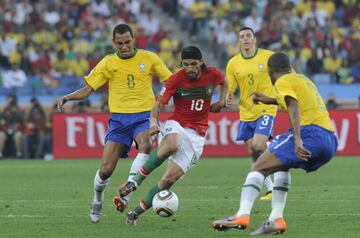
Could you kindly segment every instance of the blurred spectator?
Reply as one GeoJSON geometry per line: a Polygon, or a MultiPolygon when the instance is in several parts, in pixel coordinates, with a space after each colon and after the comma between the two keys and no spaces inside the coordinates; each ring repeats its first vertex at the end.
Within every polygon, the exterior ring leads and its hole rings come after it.
{"type": "Polygon", "coordinates": [[[316,74],[321,72],[323,67],[323,62],[318,56],[318,55],[317,51],[313,52],[312,51],[312,55],[310,59],[308,59],[306,64],[307,68],[307,73],[311,75],[316,74]]]}
{"type": "Polygon", "coordinates": [[[85,57],[86,56],[78,52],[75,59],[69,61],[68,65],[70,73],[70,74],[79,78],[79,77],[83,77],[89,70],[89,63],[85,57]]]}
{"type": "Polygon", "coordinates": [[[101,104],[100,108],[101,112],[109,112],[108,103],[108,97],[107,93],[104,93],[102,96],[101,100],[101,104]]]}
{"type": "Polygon", "coordinates": [[[65,57],[64,51],[62,50],[61,50],[57,52],[57,56],[51,64],[53,65],[51,74],[52,74],[53,77],[62,77],[69,74],[69,59],[68,61],[65,57]]]}
{"type": "Polygon", "coordinates": [[[35,98],[31,98],[31,106],[25,122],[26,128],[24,139],[24,158],[42,158],[43,156],[45,142],[46,126],[47,119],[46,118],[45,112],[38,100],[35,98]]]}
{"type": "Polygon", "coordinates": [[[333,92],[332,94],[330,94],[328,98],[326,103],[327,109],[336,109],[338,108],[338,104],[336,100],[335,95],[333,92]]]}
{"type": "Polygon", "coordinates": [[[24,126],[24,116],[23,112],[20,108],[17,103],[17,97],[14,95],[7,95],[7,102],[1,116],[0,123],[0,129],[2,132],[0,138],[0,152],[3,156],[5,153],[4,148],[6,148],[7,155],[13,155],[13,149],[15,149],[15,155],[17,158],[21,158],[23,154],[22,153],[22,146],[24,126]]]}
{"type": "Polygon", "coordinates": [[[155,17],[152,11],[153,10],[147,10],[145,14],[141,14],[139,17],[139,22],[143,29],[145,34],[149,36],[154,34],[159,31],[159,27],[160,23],[157,17],[155,17]]]}
{"type": "Polygon", "coordinates": [[[244,26],[249,27],[256,33],[260,31],[262,27],[262,18],[258,16],[258,13],[256,9],[254,7],[251,11],[251,15],[247,16],[244,21],[244,26]]]}
{"type": "Polygon", "coordinates": [[[10,66],[10,64],[9,59],[11,54],[16,51],[16,49],[17,41],[14,39],[9,37],[11,36],[4,33],[6,32],[0,30],[0,67],[9,68],[10,66]]]}
{"type": "Polygon", "coordinates": [[[11,64],[11,69],[7,70],[4,71],[2,76],[3,80],[3,87],[8,88],[21,87],[25,86],[27,81],[27,77],[25,73],[21,68],[20,70],[20,64],[17,62],[15,62],[11,64]]]}
{"type": "Polygon", "coordinates": [[[208,8],[207,4],[203,1],[199,0],[195,0],[195,1],[190,7],[190,11],[192,19],[192,26],[190,31],[191,37],[197,36],[198,31],[205,25],[207,16],[208,16],[208,8]]]}
{"type": "Polygon", "coordinates": [[[49,4],[43,14],[43,20],[47,23],[52,26],[56,25],[60,20],[60,15],[58,11],[56,11],[54,3],[53,4],[49,4]]]}
{"type": "Polygon", "coordinates": [[[85,99],[80,101],[73,104],[72,113],[92,113],[94,112],[90,102],[88,98],[85,99]]]}

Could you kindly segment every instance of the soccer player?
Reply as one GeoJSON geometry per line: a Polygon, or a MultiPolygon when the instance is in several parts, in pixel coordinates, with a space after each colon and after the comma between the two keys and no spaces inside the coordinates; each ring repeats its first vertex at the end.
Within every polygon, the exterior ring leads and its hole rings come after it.
{"type": "MultiPolygon", "coordinates": [[[[74,100],[80,100],[87,97],[93,92],[108,82],[109,102],[109,110],[111,114],[107,131],[101,165],[94,178],[94,195],[91,207],[90,215],[91,221],[95,223],[100,221],[102,206],[104,199],[104,191],[116,166],[119,156],[126,157],[134,139],[139,152],[131,166],[129,178],[135,175],[138,170],[145,162],[151,149],[148,131],[150,124],[149,120],[150,116],[150,112],[155,102],[155,100],[152,89],[152,80],[153,76],[158,76],[162,82],[166,80],[171,76],[171,73],[162,60],[154,53],[144,50],[134,48],[134,38],[132,29],[127,24],[118,24],[113,31],[113,46],[117,49],[115,53],[105,56],[96,66],[85,79],[86,85],[80,89],[64,96],[58,100],[58,107],[61,108],[67,101],[74,100]]],[[[128,201],[131,197],[124,197],[124,201],[128,201]]]]}
{"type": "Polygon", "coordinates": [[[275,53],[270,58],[268,62],[269,74],[274,85],[276,98],[269,97],[259,92],[253,93],[253,100],[255,104],[259,103],[280,105],[288,114],[291,126],[291,129],[286,133],[276,137],[270,144],[268,148],[258,159],[253,165],[251,171],[247,176],[246,180],[243,186],[240,203],[240,208],[236,215],[222,220],[213,221],[213,227],[218,230],[225,230],[231,228],[246,229],[249,225],[250,219],[250,215],[254,202],[266,177],[274,172],[274,184],[272,200],[272,211],[268,219],[255,231],[250,235],[272,234],[283,233],[286,229],[286,225],[283,214],[289,188],[291,183],[291,179],[289,171],[290,168],[302,168],[307,172],[311,172],[316,170],[328,162],[334,156],[337,146],[337,139],[334,133],[326,107],[315,85],[307,77],[292,72],[288,56],[283,53],[275,53]]]}
{"type": "MultiPolygon", "coordinates": [[[[239,85],[240,93],[239,105],[240,113],[240,123],[238,129],[237,140],[245,142],[251,154],[254,163],[262,152],[266,151],[266,143],[272,135],[274,120],[277,110],[277,105],[263,105],[265,104],[254,105],[250,96],[253,92],[258,91],[271,96],[273,87],[267,72],[267,61],[274,52],[265,49],[257,48],[255,35],[253,30],[248,27],[242,27],[239,32],[239,37],[240,53],[229,60],[226,69],[226,75],[229,82],[229,93],[227,97],[227,104],[231,104],[235,90],[239,85]]],[[[270,177],[267,177],[264,183],[267,189],[266,195],[260,198],[262,200],[271,200],[271,195],[273,184],[270,177]]]]}
{"type": "Polygon", "coordinates": [[[216,68],[206,66],[202,59],[202,53],[196,46],[189,46],[182,49],[181,56],[181,61],[182,69],[172,76],[168,80],[151,112],[151,123],[150,132],[153,136],[158,133],[160,129],[158,126],[158,117],[163,105],[168,103],[171,97],[173,97],[175,109],[171,117],[162,125],[159,137],[159,147],[152,151],[149,158],[132,180],[124,184],[119,187],[119,196],[114,198],[114,204],[118,208],[122,197],[126,196],[137,188],[150,173],[164,162],[169,157],[169,162],[166,170],[159,182],[150,189],[139,205],[127,213],[126,224],[135,225],[139,216],[152,206],[152,200],[155,194],[162,190],[168,189],[194,165],[197,163],[202,153],[205,141],[204,137],[208,127],[208,116],[209,112],[219,112],[224,105],[227,92],[227,84],[222,73],[216,68]],[[218,102],[211,104],[211,97],[215,88],[219,84],[220,97],[218,102]]]}

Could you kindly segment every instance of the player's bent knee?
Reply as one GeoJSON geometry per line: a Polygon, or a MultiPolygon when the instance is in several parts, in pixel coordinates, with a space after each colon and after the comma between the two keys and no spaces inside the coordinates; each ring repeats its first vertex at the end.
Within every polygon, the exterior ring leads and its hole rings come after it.
{"type": "Polygon", "coordinates": [[[171,141],[167,141],[162,147],[164,152],[161,154],[165,154],[166,157],[168,157],[174,154],[178,151],[180,146],[179,147],[179,143],[175,140],[171,141]]]}
{"type": "Polygon", "coordinates": [[[266,144],[258,143],[254,144],[253,144],[251,148],[254,153],[260,154],[266,150],[266,144]]]}

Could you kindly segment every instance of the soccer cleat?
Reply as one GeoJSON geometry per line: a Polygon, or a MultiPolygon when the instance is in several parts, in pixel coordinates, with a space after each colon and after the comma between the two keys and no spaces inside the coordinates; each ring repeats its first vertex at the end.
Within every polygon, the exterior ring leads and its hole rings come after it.
{"type": "Polygon", "coordinates": [[[113,198],[113,202],[117,210],[122,213],[126,209],[128,202],[128,201],[120,196],[117,196],[113,198]]]}
{"type": "Polygon", "coordinates": [[[101,215],[102,206],[102,202],[97,202],[93,201],[91,205],[91,208],[89,216],[90,216],[91,222],[96,223],[98,223],[100,221],[101,215]]]}
{"type": "Polygon", "coordinates": [[[260,198],[260,200],[265,201],[272,200],[272,191],[268,191],[265,195],[260,198]]]}
{"type": "Polygon", "coordinates": [[[128,225],[137,225],[138,216],[136,212],[132,211],[130,211],[130,212],[126,214],[126,218],[125,223],[128,225]]]}
{"type": "Polygon", "coordinates": [[[275,221],[265,220],[259,228],[250,234],[251,235],[257,235],[270,234],[272,235],[284,233],[287,227],[286,226],[285,220],[283,218],[279,218],[275,221]]]}
{"type": "Polygon", "coordinates": [[[212,227],[216,230],[221,231],[225,231],[232,228],[237,229],[243,230],[247,228],[249,225],[250,219],[249,215],[244,215],[238,216],[234,215],[236,216],[231,216],[222,220],[217,220],[213,222],[212,227]]]}
{"type": "Polygon", "coordinates": [[[137,186],[136,186],[135,182],[132,181],[128,181],[124,184],[120,185],[119,189],[118,190],[120,197],[124,197],[126,196],[130,193],[134,191],[135,191],[137,186]]]}

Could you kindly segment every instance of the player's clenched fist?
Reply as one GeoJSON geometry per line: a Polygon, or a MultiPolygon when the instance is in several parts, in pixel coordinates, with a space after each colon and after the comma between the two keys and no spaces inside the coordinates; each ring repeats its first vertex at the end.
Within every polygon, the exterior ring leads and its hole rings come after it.
{"type": "Polygon", "coordinates": [[[233,95],[234,94],[231,93],[227,94],[225,103],[225,107],[231,107],[233,99],[233,95]]]}
{"type": "Polygon", "coordinates": [[[62,106],[69,100],[65,97],[62,97],[58,99],[57,104],[57,111],[60,112],[62,111],[62,106]]]}

